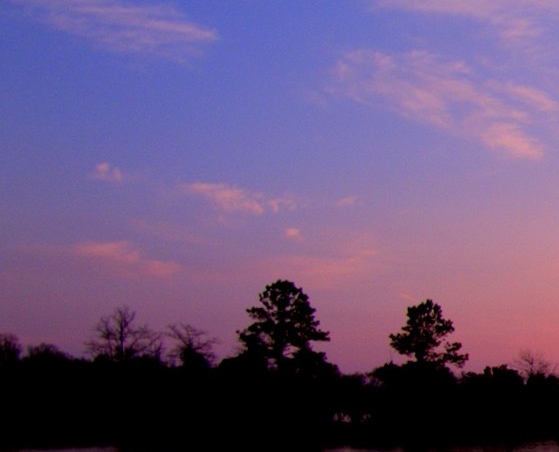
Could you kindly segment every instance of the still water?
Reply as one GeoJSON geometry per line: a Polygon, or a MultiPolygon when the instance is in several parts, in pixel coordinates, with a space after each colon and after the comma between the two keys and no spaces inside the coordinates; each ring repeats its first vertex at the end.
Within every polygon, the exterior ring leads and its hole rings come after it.
{"type": "MultiPolygon", "coordinates": [[[[428,452],[559,452],[559,446],[557,442],[553,441],[548,441],[546,442],[538,442],[519,444],[514,446],[508,445],[499,445],[472,447],[461,447],[441,449],[428,449],[428,452]]],[[[322,452],[407,452],[405,449],[399,448],[389,450],[369,449],[343,448],[336,448],[334,449],[327,449],[322,452]]]]}
{"type": "MultiPolygon", "coordinates": [[[[509,445],[495,446],[463,447],[440,449],[429,449],[425,452],[559,452],[559,446],[557,442],[551,441],[546,442],[537,442],[521,444],[513,446],[509,445]]],[[[47,451],[41,450],[21,450],[16,452],[120,452],[118,448],[106,447],[101,448],[62,449],[51,449],[47,451]]],[[[399,448],[387,450],[379,449],[362,449],[343,447],[341,448],[326,449],[322,452],[409,452],[405,449],[399,448]]]]}

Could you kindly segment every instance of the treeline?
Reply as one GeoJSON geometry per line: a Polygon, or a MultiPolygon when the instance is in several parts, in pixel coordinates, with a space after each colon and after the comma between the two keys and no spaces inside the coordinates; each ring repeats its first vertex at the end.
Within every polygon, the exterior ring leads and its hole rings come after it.
{"type": "Polygon", "coordinates": [[[91,358],[73,358],[52,344],[41,344],[22,350],[17,337],[9,333],[0,334],[0,385],[1,391],[0,446],[3,450],[100,446],[116,446],[123,450],[168,452],[179,451],[269,450],[312,451],[341,446],[426,448],[465,445],[506,444],[559,438],[559,381],[548,362],[535,353],[522,352],[515,368],[505,364],[486,368],[482,373],[456,372],[468,359],[460,343],[447,341],[454,330],[452,322],[444,318],[441,307],[429,299],[407,309],[407,322],[398,333],[389,335],[390,346],[410,360],[402,365],[389,363],[362,374],[344,374],[321,353],[313,350],[312,343],[329,340],[329,333],[320,329],[307,295],[290,281],[279,280],[267,286],[258,297],[259,305],[246,310],[252,323],[237,333],[241,347],[238,355],[217,361],[213,352],[214,339],[189,324],[174,323],[165,334],[174,344],[165,351],[163,336],[136,322],[135,313],[123,306],[98,321],[94,336],[84,343],[91,358]]]}

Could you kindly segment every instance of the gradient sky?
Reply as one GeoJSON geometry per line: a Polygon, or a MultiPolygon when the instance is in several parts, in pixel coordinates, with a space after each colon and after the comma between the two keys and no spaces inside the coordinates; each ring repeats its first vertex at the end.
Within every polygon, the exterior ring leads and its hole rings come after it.
{"type": "Polygon", "coordinates": [[[522,349],[536,351],[552,363],[559,363],[559,36],[559,3],[555,0],[268,0],[189,0],[3,0],[0,7],[0,331],[16,334],[24,346],[48,342],[75,356],[81,356],[99,318],[126,304],[137,313],[137,321],[159,331],[176,322],[188,323],[220,341],[215,350],[220,359],[238,352],[237,331],[251,323],[245,309],[258,304],[258,293],[276,279],[290,279],[308,294],[321,328],[330,332],[331,342],[315,346],[344,372],[366,372],[399,356],[390,348],[388,336],[406,324],[405,309],[430,297],[457,328],[451,339],[461,341],[470,358],[464,370],[481,371],[485,365],[511,363],[522,349]]]}

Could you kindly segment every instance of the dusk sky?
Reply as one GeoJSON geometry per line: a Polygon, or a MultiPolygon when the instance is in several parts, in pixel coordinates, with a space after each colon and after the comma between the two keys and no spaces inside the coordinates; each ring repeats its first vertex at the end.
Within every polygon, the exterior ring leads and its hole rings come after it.
{"type": "Polygon", "coordinates": [[[75,356],[81,356],[99,318],[126,304],[137,313],[137,321],[161,332],[174,322],[188,323],[218,340],[215,352],[220,360],[238,352],[237,331],[252,323],[245,310],[258,304],[258,293],[277,279],[289,279],[308,294],[321,328],[330,332],[330,342],[314,345],[345,373],[366,372],[400,356],[390,348],[388,334],[398,332],[406,320],[406,308],[429,298],[440,305],[457,330],[449,339],[459,341],[470,358],[464,370],[481,371],[485,366],[511,363],[523,349],[540,353],[552,364],[559,362],[559,3],[555,0],[168,0],[1,0],[0,11],[0,333],[14,333],[24,346],[48,342],[75,356]]]}

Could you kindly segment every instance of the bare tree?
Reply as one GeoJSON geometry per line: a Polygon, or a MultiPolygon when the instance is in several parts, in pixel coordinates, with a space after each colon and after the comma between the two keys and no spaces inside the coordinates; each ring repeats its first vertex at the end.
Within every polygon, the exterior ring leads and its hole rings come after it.
{"type": "Polygon", "coordinates": [[[135,326],[135,322],[136,313],[131,310],[126,306],[116,308],[112,314],[101,318],[98,323],[95,329],[97,336],[86,342],[87,351],[94,357],[104,356],[113,361],[120,362],[140,357],[149,357],[159,359],[162,351],[162,343],[160,334],[149,329],[147,325],[135,326]]]}
{"type": "Polygon", "coordinates": [[[529,349],[525,349],[520,351],[517,358],[513,362],[511,366],[517,370],[522,376],[526,380],[531,377],[538,376],[542,376],[547,377],[554,373],[555,367],[550,362],[546,360],[541,352],[529,349]]]}
{"type": "Polygon", "coordinates": [[[176,344],[170,351],[168,357],[172,364],[179,362],[185,367],[199,366],[203,366],[208,368],[212,366],[215,360],[215,355],[213,352],[213,346],[217,343],[217,339],[208,337],[205,331],[200,330],[188,324],[180,323],[170,324],[168,336],[175,340],[176,344]]]}

